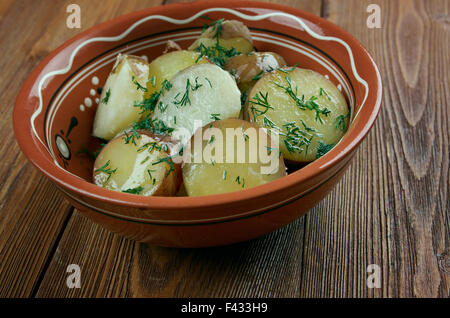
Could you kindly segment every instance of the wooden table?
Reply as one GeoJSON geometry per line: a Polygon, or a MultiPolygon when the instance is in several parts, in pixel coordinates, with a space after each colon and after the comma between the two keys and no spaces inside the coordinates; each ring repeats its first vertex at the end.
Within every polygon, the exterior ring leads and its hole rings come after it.
{"type": "Polygon", "coordinates": [[[0,133],[0,297],[17,297],[448,297],[450,285],[449,170],[449,61],[449,0],[408,1],[376,0],[351,0],[275,1],[320,15],[349,31],[365,45],[374,57],[381,71],[384,87],[383,106],[379,117],[371,132],[359,149],[347,173],[331,194],[305,216],[277,231],[259,239],[231,246],[205,249],[169,249],[140,244],[110,233],[82,216],[67,203],[52,184],[32,167],[21,153],[13,136],[11,119],[14,101],[20,87],[33,68],[51,51],[76,34],[94,25],[129,12],[174,1],[148,0],[114,0],[102,2],[87,0],[0,0],[0,46],[2,54],[0,61],[0,133]],[[81,6],[82,29],[68,29],[66,8],[72,2],[81,6]],[[69,289],[66,284],[69,264],[79,264],[81,271],[81,288],[69,289]],[[370,3],[378,4],[381,10],[381,28],[368,28],[365,23],[369,15],[367,8],[370,3]],[[369,288],[366,281],[372,272],[367,270],[370,264],[379,265],[380,288],[369,288]]]}

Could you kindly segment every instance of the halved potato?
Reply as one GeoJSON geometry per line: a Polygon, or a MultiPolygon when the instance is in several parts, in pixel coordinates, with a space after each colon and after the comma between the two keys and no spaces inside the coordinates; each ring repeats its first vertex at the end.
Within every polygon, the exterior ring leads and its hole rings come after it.
{"type": "Polygon", "coordinates": [[[95,161],[93,173],[93,177],[94,183],[105,188],[118,191],[148,196],[173,196],[178,192],[181,181],[181,172],[180,165],[173,162],[169,154],[173,145],[167,138],[152,134],[148,132],[140,131],[136,133],[131,132],[117,137],[108,143],[102,150],[95,161]]]}
{"type": "Polygon", "coordinates": [[[240,96],[240,92],[233,77],[230,74],[214,64],[203,64],[192,66],[176,74],[172,79],[172,87],[160,97],[152,119],[158,121],[162,121],[165,126],[175,130],[172,135],[183,143],[188,141],[197,128],[216,120],[238,117],[241,109],[240,96]]]}
{"type": "Polygon", "coordinates": [[[140,118],[140,109],[133,105],[137,102],[142,102],[146,89],[149,72],[149,68],[148,64],[144,59],[139,57],[119,54],[115,64],[104,86],[99,104],[96,113],[93,126],[93,135],[106,140],[110,140],[118,133],[140,118]]]}
{"type": "Polygon", "coordinates": [[[214,122],[196,131],[186,149],[190,156],[186,157],[182,168],[184,184],[188,196],[198,196],[216,194],[237,191],[253,187],[273,181],[286,175],[285,165],[276,143],[263,129],[252,123],[237,119],[228,119],[214,122]]]}
{"type": "Polygon", "coordinates": [[[249,90],[256,82],[260,78],[266,73],[286,66],[286,63],[283,57],[276,53],[268,52],[255,52],[248,54],[242,54],[230,58],[224,68],[226,70],[230,72],[230,74],[234,75],[242,92],[249,90]]]}
{"type": "Polygon", "coordinates": [[[266,74],[256,83],[249,94],[246,112],[246,118],[275,133],[280,135],[280,147],[284,157],[288,160],[294,162],[311,162],[328,151],[338,142],[345,132],[350,116],[349,110],[345,98],[332,82],[317,72],[310,70],[298,68],[285,69],[277,70],[266,74]]]}
{"type": "Polygon", "coordinates": [[[147,91],[145,94],[145,98],[149,98],[152,94],[161,90],[163,81],[166,80],[170,81],[176,73],[190,66],[197,64],[210,63],[206,57],[201,57],[199,53],[185,50],[178,51],[174,51],[161,55],[150,63],[149,68],[149,80],[147,84],[147,91]]]}
{"type": "Polygon", "coordinates": [[[249,53],[254,51],[253,42],[249,29],[242,22],[234,20],[218,20],[202,33],[201,37],[196,40],[188,49],[191,50],[198,50],[202,45],[206,47],[214,47],[218,44],[223,47],[229,50],[234,48],[238,53],[249,53]]]}

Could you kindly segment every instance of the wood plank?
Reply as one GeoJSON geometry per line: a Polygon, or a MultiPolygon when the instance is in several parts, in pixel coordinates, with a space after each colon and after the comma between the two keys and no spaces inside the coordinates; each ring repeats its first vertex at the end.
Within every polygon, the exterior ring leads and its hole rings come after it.
{"type": "Polygon", "coordinates": [[[358,152],[348,173],[332,194],[323,203],[323,208],[307,216],[303,276],[301,296],[364,297],[449,297],[448,259],[450,238],[448,209],[449,205],[448,189],[449,153],[449,75],[448,70],[449,56],[448,1],[375,1],[381,7],[382,29],[370,29],[366,27],[367,7],[372,1],[348,0],[344,1],[328,0],[324,9],[328,19],[346,29],[363,43],[373,55],[381,71],[384,85],[384,96],[382,110],[373,130],[358,152]],[[368,275],[366,269],[369,264],[380,265],[382,274],[382,285],[380,289],[368,289],[366,283],[368,275]]]}
{"type": "MultiPolygon", "coordinates": [[[[24,0],[19,1],[2,1],[0,7],[0,46],[3,52],[8,52],[0,60],[1,73],[0,84],[3,88],[0,94],[1,105],[0,110],[0,131],[3,137],[0,146],[0,297],[24,297],[32,295],[39,284],[48,261],[53,255],[55,246],[68,221],[73,209],[59,194],[55,187],[31,166],[23,156],[14,138],[11,119],[14,102],[21,85],[31,71],[48,53],[78,32],[66,27],[66,7],[72,1],[59,1],[49,6],[24,0]]],[[[132,1],[114,2],[90,18],[89,14],[96,5],[93,1],[79,1],[82,11],[83,29],[122,13],[126,13],[155,4],[155,1],[132,1]]]]}
{"type": "Polygon", "coordinates": [[[303,221],[299,220],[280,230],[259,239],[226,247],[203,249],[175,249],[156,247],[130,241],[107,231],[82,216],[77,211],[70,221],[38,292],[36,297],[233,297],[276,297],[282,296],[293,297],[298,293],[303,235],[303,221]],[[76,264],[80,266],[81,274],[81,289],[67,289],[66,280],[69,275],[66,271],[69,264],[76,264]]]}
{"type": "MultiPolygon", "coordinates": [[[[304,225],[305,219],[301,218],[286,227],[257,240],[220,248],[200,249],[170,249],[151,246],[130,241],[108,232],[75,212],[64,233],[39,289],[37,297],[184,297],[298,297],[301,277],[304,225]],[[79,264],[81,271],[81,289],[70,289],[66,287],[67,266],[71,264],[79,264]]],[[[298,2],[293,1],[292,5],[320,15],[320,1],[306,1],[298,2]]]]}
{"type": "Polygon", "coordinates": [[[38,282],[57,239],[72,209],[56,192],[55,187],[38,173],[26,160],[20,151],[12,133],[12,111],[15,98],[22,83],[39,61],[35,56],[28,55],[33,43],[43,35],[43,30],[34,26],[39,25],[45,25],[54,10],[59,8],[60,4],[56,4],[51,8],[41,8],[37,2],[21,1],[12,2],[6,1],[0,5],[0,46],[3,52],[7,52],[0,60],[0,67],[2,74],[0,81],[1,90],[0,95],[1,104],[0,111],[0,131],[2,138],[0,145],[0,297],[12,296],[17,297],[30,296],[38,282]]]}

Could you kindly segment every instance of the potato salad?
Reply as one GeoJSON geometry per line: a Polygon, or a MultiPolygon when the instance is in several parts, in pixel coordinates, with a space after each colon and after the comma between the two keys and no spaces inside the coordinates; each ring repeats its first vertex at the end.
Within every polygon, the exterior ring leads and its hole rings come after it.
{"type": "Polygon", "coordinates": [[[138,56],[119,54],[103,88],[93,124],[92,135],[102,141],[103,147],[96,152],[92,180],[97,185],[111,190],[143,196],[203,196],[244,190],[273,181],[321,157],[335,146],[346,132],[351,118],[351,110],[339,89],[326,77],[310,69],[301,68],[301,62],[290,66],[281,55],[275,52],[256,51],[250,31],[241,21],[220,19],[204,27],[201,36],[185,49],[169,40],[166,52],[150,62],[138,56]]]}

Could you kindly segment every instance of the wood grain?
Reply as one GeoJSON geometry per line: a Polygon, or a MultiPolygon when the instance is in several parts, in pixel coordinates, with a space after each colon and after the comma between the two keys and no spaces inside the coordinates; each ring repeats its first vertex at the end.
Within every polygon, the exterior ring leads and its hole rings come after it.
{"type": "Polygon", "coordinates": [[[53,185],[39,174],[27,161],[21,153],[15,141],[11,123],[12,111],[15,98],[22,83],[40,59],[28,54],[35,40],[43,35],[43,30],[35,27],[35,23],[44,26],[53,9],[59,9],[59,4],[48,10],[38,8],[38,2],[22,2],[2,1],[0,7],[0,46],[4,53],[0,63],[2,74],[0,78],[1,95],[0,116],[0,131],[2,138],[0,147],[0,297],[11,296],[18,297],[31,295],[36,288],[53,250],[66,221],[72,210],[68,203],[61,198],[53,185]]]}
{"type": "Polygon", "coordinates": [[[332,192],[306,216],[279,230],[256,240],[225,247],[205,249],[166,249],[137,243],[108,232],[85,218],[71,208],[55,190],[54,186],[40,175],[21,154],[11,132],[12,105],[22,82],[42,58],[70,37],[98,23],[129,12],[164,3],[160,1],[111,1],[101,8],[95,1],[77,0],[82,10],[82,30],[71,30],[65,27],[65,7],[74,1],[55,1],[51,7],[35,1],[7,1],[0,2],[0,46],[7,54],[0,61],[0,68],[3,72],[0,78],[0,130],[5,136],[0,144],[0,296],[73,297],[448,297],[450,288],[449,167],[449,34],[448,1],[376,0],[272,1],[299,8],[324,17],[346,29],[363,43],[373,55],[382,74],[384,93],[381,113],[373,129],[361,146],[343,179],[332,192]],[[367,5],[377,3],[381,9],[382,28],[377,29],[366,28],[367,5]],[[81,289],[70,289],[66,287],[67,267],[77,263],[81,269],[81,289]],[[379,265],[381,270],[381,288],[367,288],[367,266],[371,264],[379,265]]]}
{"type": "Polygon", "coordinates": [[[304,254],[307,258],[303,267],[305,278],[302,282],[302,296],[327,296],[444,297],[449,295],[449,278],[439,266],[438,256],[448,252],[449,240],[448,206],[448,173],[449,169],[448,114],[448,53],[448,22],[441,18],[448,15],[448,1],[375,1],[381,7],[382,29],[372,29],[362,27],[367,19],[366,7],[374,1],[331,1],[325,1],[327,18],[346,29],[363,43],[373,55],[381,71],[384,87],[384,96],[382,110],[373,130],[358,152],[350,170],[332,194],[328,197],[319,213],[310,213],[307,218],[304,254]],[[382,266],[382,289],[367,289],[365,282],[367,276],[366,269],[370,263],[382,266]],[[348,20],[346,12],[353,12],[353,18],[348,20]]]}

